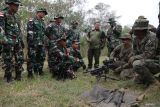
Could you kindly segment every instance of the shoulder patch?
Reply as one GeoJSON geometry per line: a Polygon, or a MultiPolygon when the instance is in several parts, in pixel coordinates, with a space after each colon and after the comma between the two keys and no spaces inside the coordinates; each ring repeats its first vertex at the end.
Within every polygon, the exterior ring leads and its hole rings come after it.
{"type": "Polygon", "coordinates": [[[0,11],[0,17],[4,17],[4,13],[0,11]]]}

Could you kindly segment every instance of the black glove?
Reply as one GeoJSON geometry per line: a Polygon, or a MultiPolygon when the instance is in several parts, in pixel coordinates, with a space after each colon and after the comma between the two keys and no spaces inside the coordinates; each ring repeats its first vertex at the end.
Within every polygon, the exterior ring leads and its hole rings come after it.
{"type": "Polygon", "coordinates": [[[86,69],[86,65],[85,64],[82,66],[84,71],[86,69]]]}

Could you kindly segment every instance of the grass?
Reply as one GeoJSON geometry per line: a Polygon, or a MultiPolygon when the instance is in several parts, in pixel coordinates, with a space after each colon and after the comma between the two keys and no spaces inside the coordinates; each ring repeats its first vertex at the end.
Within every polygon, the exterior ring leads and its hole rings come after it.
{"type": "MultiPolygon", "coordinates": [[[[73,80],[59,81],[56,80],[52,78],[49,72],[46,67],[48,65],[45,65],[44,72],[45,70],[45,75],[41,77],[42,76],[38,76],[34,78],[36,79],[30,80],[27,79],[27,73],[23,71],[23,79],[21,82],[17,82],[7,83],[3,81],[3,72],[0,72],[0,107],[90,107],[82,101],[80,100],[80,96],[84,91],[89,90],[96,84],[96,80],[95,77],[91,76],[90,74],[86,74],[82,73],[82,69],[80,69],[78,73],[77,71],[78,78],[73,80]]],[[[113,89],[114,88],[127,88],[131,91],[135,91],[135,90],[140,93],[141,93],[145,90],[143,86],[140,86],[135,84],[131,81],[116,81],[109,80],[105,81],[102,81],[98,84],[104,87],[113,89]]],[[[151,104],[156,104],[158,105],[160,101],[160,94],[159,90],[160,89],[155,86],[153,86],[154,88],[149,89],[142,105],[151,104]]],[[[102,56],[101,60],[105,58],[103,57],[102,56]]]]}

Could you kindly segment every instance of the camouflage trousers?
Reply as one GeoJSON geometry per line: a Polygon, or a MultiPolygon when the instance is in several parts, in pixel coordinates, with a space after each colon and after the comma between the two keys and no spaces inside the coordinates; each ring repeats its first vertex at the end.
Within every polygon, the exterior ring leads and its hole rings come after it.
{"type": "Polygon", "coordinates": [[[2,56],[4,63],[4,69],[5,73],[4,77],[7,78],[8,83],[12,78],[12,71],[15,71],[15,79],[17,80],[21,80],[21,73],[23,69],[22,64],[23,66],[24,59],[24,55],[22,47],[18,44],[4,44],[3,47],[2,52],[2,56]]]}
{"type": "Polygon", "coordinates": [[[27,66],[28,76],[32,76],[33,74],[33,70],[35,74],[37,74],[42,75],[43,73],[43,67],[45,59],[45,47],[41,45],[39,46],[34,47],[36,46],[28,46],[28,59],[27,66]]]}
{"type": "Polygon", "coordinates": [[[94,49],[88,49],[88,68],[92,68],[93,58],[95,59],[95,63],[94,66],[96,69],[99,65],[99,61],[101,50],[100,48],[96,48],[94,49]]]}
{"type": "Polygon", "coordinates": [[[123,80],[125,80],[130,79],[134,77],[134,74],[131,66],[128,66],[124,68],[121,68],[123,65],[127,63],[128,62],[120,61],[116,61],[111,64],[111,68],[113,71],[113,73],[117,75],[117,74],[121,76],[119,77],[123,80]],[[119,68],[121,69],[116,69],[119,68]]]}
{"type": "Polygon", "coordinates": [[[153,75],[159,72],[160,72],[160,65],[158,60],[148,59],[144,59],[140,60],[135,60],[133,63],[133,72],[137,73],[136,74],[135,82],[141,83],[147,85],[148,85],[154,81],[154,77],[153,75]]]}

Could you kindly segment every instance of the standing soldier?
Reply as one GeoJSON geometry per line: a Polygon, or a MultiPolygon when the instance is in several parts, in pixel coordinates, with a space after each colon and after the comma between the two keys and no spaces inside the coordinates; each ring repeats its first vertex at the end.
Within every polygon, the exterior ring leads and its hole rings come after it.
{"type": "Polygon", "coordinates": [[[4,62],[5,68],[4,66],[5,73],[4,77],[7,79],[7,83],[8,82],[12,81],[12,71],[16,70],[15,71],[15,80],[21,80],[21,73],[23,69],[22,67],[23,61],[24,63],[23,52],[24,44],[22,40],[22,36],[20,26],[20,20],[17,13],[19,6],[22,3],[18,0],[8,0],[5,2],[8,6],[4,11],[0,11],[0,36],[4,39],[1,42],[3,46],[2,55],[4,62]]]}
{"type": "Polygon", "coordinates": [[[33,78],[33,74],[32,72],[34,69],[34,73],[41,75],[43,75],[43,66],[45,58],[45,48],[44,44],[45,32],[45,24],[43,19],[47,14],[47,12],[45,8],[41,8],[37,10],[36,13],[35,17],[30,19],[27,25],[27,35],[28,51],[28,60],[27,64],[28,76],[29,78],[33,78]]]}
{"type": "Polygon", "coordinates": [[[108,22],[110,25],[110,27],[107,32],[108,45],[107,43],[108,47],[108,50],[109,56],[110,54],[114,48],[120,44],[120,42],[119,38],[121,34],[122,30],[122,26],[117,24],[116,23],[115,19],[114,18],[110,18],[108,22]]]}
{"type": "Polygon", "coordinates": [[[90,31],[87,36],[87,41],[89,45],[88,54],[88,69],[91,69],[92,68],[93,58],[95,59],[95,62],[94,66],[95,68],[99,67],[99,59],[101,51],[101,48],[103,48],[101,44],[105,44],[102,42],[105,42],[105,34],[104,32],[100,30],[100,23],[98,22],[96,22],[94,26],[95,26],[94,30],[90,31]]]}
{"type": "MultiPolygon", "coordinates": [[[[78,40],[79,43],[80,41],[80,33],[78,29],[77,30],[78,22],[76,21],[72,21],[71,26],[72,24],[72,28],[68,31],[68,33],[67,37],[68,35],[67,40],[67,47],[71,47],[72,45],[72,41],[74,40],[78,40]]],[[[78,47],[79,47],[80,50],[80,43],[78,47]]]]}
{"type": "Polygon", "coordinates": [[[63,35],[66,35],[66,31],[64,27],[61,25],[62,21],[64,18],[63,16],[57,15],[58,16],[54,17],[55,22],[48,25],[46,29],[46,35],[49,39],[49,48],[48,59],[48,63],[50,70],[51,73],[53,71],[51,65],[52,62],[55,62],[51,60],[54,60],[53,56],[54,57],[51,53],[52,53],[53,50],[54,52],[54,48],[56,44],[55,44],[57,39],[63,35]]]}
{"type": "Polygon", "coordinates": [[[159,72],[160,71],[159,60],[157,57],[156,51],[157,49],[158,41],[155,34],[149,31],[148,27],[149,23],[150,22],[146,19],[137,19],[134,24],[133,27],[133,32],[135,36],[134,40],[133,41],[133,56],[131,57],[130,58],[128,62],[129,63],[133,66],[133,72],[135,72],[136,73],[135,82],[138,83],[144,84],[148,86],[150,84],[154,82],[154,79],[153,74],[155,74],[159,72]]]}

